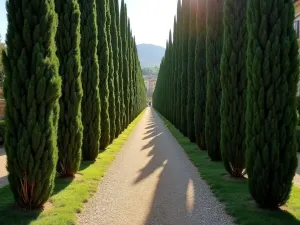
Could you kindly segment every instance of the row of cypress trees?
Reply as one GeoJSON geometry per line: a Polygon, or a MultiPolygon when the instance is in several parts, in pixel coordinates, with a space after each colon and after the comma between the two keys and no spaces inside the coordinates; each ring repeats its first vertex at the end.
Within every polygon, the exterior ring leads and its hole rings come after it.
{"type": "Polygon", "coordinates": [[[7,7],[8,15],[7,52],[3,52],[6,77],[4,88],[6,103],[6,113],[5,117],[6,129],[5,147],[7,155],[7,167],[9,174],[8,179],[17,205],[26,208],[39,208],[47,201],[53,190],[56,171],[62,176],[73,177],[79,169],[81,160],[95,160],[100,150],[104,150],[129,124],[142,110],[146,106],[145,87],[138,58],[135,40],[132,35],[126,7],[123,0],[120,11],[118,0],[51,0],[19,1],[7,0],[7,7]]]}
{"type": "Polygon", "coordinates": [[[282,205],[288,200],[297,163],[295,134],[297,122],[296,103],[296,92],[299,68],[297,39],[293,28],[294,12],[293,0],[270,0],[266,1],[254,0],[191,0],[179,0],[177,15],[174,21],[173,36],[171,33],[167,44],[165,56],[162,60],[156,88],[153,97],[153,105],[160,112],[187,136],[192,142],[196,142],[200,149],[207,150],[212,161],[222,161],[227,172],[234,177],[243,177],[247,172],[250,193],[260,206],[268,208],[276,208],[282,205]]]}

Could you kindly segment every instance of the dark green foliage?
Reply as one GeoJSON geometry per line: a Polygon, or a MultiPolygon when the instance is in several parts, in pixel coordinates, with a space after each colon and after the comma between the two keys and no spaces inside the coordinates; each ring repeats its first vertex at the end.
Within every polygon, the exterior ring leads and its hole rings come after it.
{"type": "Polygon", "coordinates": [[[172,79],[172,85],[171,89],[172,93],[172,104],[171,108],[172,112],[172,123],[175,124],[176,124],[177,119],[177,115],[178,111],[177,108],[177,104],[178,92],[173,90],[176,90],[177,86],[177,78],[178,80],[177,73],[177,67],[176,65],[178,53],[177,52],[177,47],[178,49],[177,42],[177,38],[178,40],[177,34],[177,30],[178,24],[175,15],[174,19],[174,23],[173,32],[174,30],[173,37],[173,41],[172,60],[172,64],[173,62],[172,69],[173,69],[172,74],[173,74],[172,79]]]}
{"type": "Polygon", "coordinates": [[[122,44],[121,27],[121,23],[120,19],[121,16],[119,10],[119,3],[120,2],[116,1],[115,2],[116,20],[118,36],[118,48],[119,52],[118,58],[119,68],[119,72],[118,76],[119,80],[119,90],[120,108],[120,112],[119,116],[120,122],[120,131],[121,133],[124,129],[124,107],[125,109],[124,102],[123,83],[122,75],[123,73],[123,48],[122,44]]]}
{"type": "Polygon", "coordinates": [[[108,111],[108,99],[109,95],[108,82],[109,70],[108,66],[109,58],[109,50],[107,38],[106,17],[107,12],[107,8],[106,1],[100,0],[96,0],[97,14],[98,36],[98,45],[97,52],[100,70],[99,71],[100,80],[99,83],[100,96],[101,106],[101,120],[100,145],[100,149],[103,150],[107,147],[110,141],[110,125],[108,111]]]}
{"type": "Polygon", "coordinates": [[[115,104],[115,137],[117,137],[121,132],[121,120],[122,112],[121,114],[120,95],[120,86],[119,82],[120,78],[119,61],[119,41],[120,37],[119,32],[119,23],[118,0],[110,0],[110,4],[111,24],[111,30],[112,50],[113,54],[114,74],[114,82],[115,104]]]}
{"type": "Polygon", "coordinates": [[[128,66],[129,70],[128,79],[128,88],[129,94],[128,101],[128,114],[129,122],[133,121],[132,120],[133,99],[133,92],[132,94],[133,86],[133,78],[132,80],[133,74],[133,49],[132,36],[130,24],[130,20],[128,18],[127,34],[128,40],[128,66]]]}
{"type": "Polygon", "coordinates": [[[57,53],[60,63],[59,71],[62,79],[62,96],[60,99],[60,113],[58,131],[58,142],[59,156],[57,168],[58,172],[63,176],[74,176],[78,170],[80,165],[83,130],[81,112],[81,104],[83,93],[82,89],[81,76],[82,69],[81,65],[80,48],[80,10],[77,0],[67,0],[63,1],[59,0],[55,0],[55,6],[58,14],[59,22],[56,38],[57,49],[57,53]]]}
{"type": "Polygon", "coordinates": [[[213,161],[217,161],[221,160],[220,139],[220,112],[221,96],[220,73],[220,66],[222,49],[223,35],[223,4],[224,0],[211,0],[207,2],[207,25],[206,29],[207,33],[206,54],[207,72],[207,94],[205,124],[205,129],[206,143],[209,156],[213,161]]]}
{"type": "Polygon", "coordinates": [[[197,32],[197,38],[195,50],[195,109],[194,116],[196,143],[202,150],[206,150],[205,131],[205,120],[206,98],[206,82],[207,84],[206,77],[206,0],[198,0],[197,16],[196,20],[197,32]]]}
{"type": "Polygon", "coordinates": [[[247,0],[225,0],[224,9],[224,39],[221,66],[221,86],[222,90],[221,111],[221,146],[222,158],[225,168],[230,175],[236,177],[242,177],[245,166],[245,155],[246,147],[245,142],[246,136],[245,131],[246,121],[245,123],[247,78],[246,69],[247,34],[246,19],[247,0]]]}
{"type": "Polygon", "coordinates": [[[114,78],[115,74],[114,65],[114,56],[112,38],[112,34],[115,27],[113,26],[111,16],[111,9],[110,5],[113,4],[112,0],[107,0],[107,4],[106,25],[106,30],[109,53],[108,68],[108,86],[109,96],[108,100],[109,104],[108,111],[109,115],[110,127],[110,136],[109,143],[111,143],[115,137],[115,132],[116,126],[115,122],[116,118],[115,103],[115,95],[114,78]]]}
{"type": "Polygon", "coordinates": [[[187,106],[187,133],[189,138],[191,142],[195,142],[196,141],[195,132],[194,115],[195,105],[195,51],[197,36],[196,20],[197,10],[197,1],[190,1],[190,15],[189,24],[190,28],[189,33],[188,57],[188,71],[187,75],[188,77],[188,85],[187,106]]]}
{"type": "Polygon", "coordinates": [[[3,144],[4,143],[5,135],[5,120],[0,120],[0,144],[3,144]]]}
{"type": "Polygon", "coordinates": [[[296,132],[297,147],[297,151],[300,152],[300,132],[299,127],[296,132]]]}
{"type": "Polygon", "coordinates": [[[6,111],[5,122],[6,126],[5,147],[7,158],[7,168],[9,173],[8,177],[10,185],[16,204],[20,207],[31,209],[39,208],[47,201],[53,190],[57,157],[57,138],[56,134],[57,130],[59,106],[58,102],[61,92],[61,82],[58,71],[58,61],[56,55],[55,39],[57,23],[57,16],[55,12],[54,0],[36,0],[34,5],[31,1],[7,1],[8,21],[7,41],[6,42],[8,52],[3,54],[6,77],[4,87],[4,93],[6,101],[6,111]]]}
{"type": "MultiPolygon", "coordinates": [[[[299,115],[300,113],[300,96],[297,96],[297,109],[299,115]]],[[[300,120],[298,117],[298,126],[300,126],[300,120]]]]}
{"type": "Polygon", "coordinates": [[[189,14],[190,10],[190,0],[182,0],[182,29],[180,33],[181,34],[182,54],[182,58],[181,79],[181,91],[180,89],[181,95],[180,107],[181,109],[181,130],[182,132],[186,137],[187,133],[187,109],[186,111],[187,105],[187,98],[189,86],[188,85],[188,55],[189,31],[190,29],[189,24],[190,18],[189,14]]]}
{"type": "Polygon", "coordinates": [[[122,58],[123,64],[122,78],[123,82],[123,97],[124,107],[123,116],[124,114],[123,121],[123,129],[125,129],[129,123],[129,84],[128,86],[129,80],[128,53],[128,35],[127,28],[127,10],[123,0],[122,0],[121,7],[121,17],[120,21],[121,25],[121,38],[122,42],[123,60],[122,58]]]}
{"type": "Polygon", "coordinates": [[[248,183],[250,192],[254,199],[261,207],[268,208],[276,208],[286,203],[290,193],[293,179],[297,165],[296,146],[296,139],[295,135],[297,122],[297,115],[296,110],[297,106],[296,97],[299,69],[297,40],[293,26],[294,16],[294,10],[293,1],[289,0],[270,0],[266,1],[256,0],[248,0],[247,20],[249,40],[248,46],[247,61],[248,86],[247,91],[246,134],[247,160],[248,183]]]}
{"type": "Polygon", "coordinates": [[[96,18],[96,0],[80,0],[81,16],[81,60],[83,69],[82,74],[82,85],[84,93],[82,103],[82,122],[84,127],[82,151],[82,156],[83,160],[95,160],[98,154],[100,137],[100,106],[99,83],[99,66],[97,52],[98,38],[98,34],[96,18]]]}
{"type": "Polygon", "coordinates": [[[181,4],[181,0],[178,0],[177,11],[177,30],[175,40],[176,50],[175,48],[176,54],[176,62],[173,64],[177,66],[175,70],[176,74],[176,84],[174,84],[177,90],[178,90],[176,94],[176,112],[175,123],[179,130],[181,131],[181,92],[180,93],[181,87],[181,82],[182,60],[181,55],[182,57],[182,46],[181,42],[182,38],[181,32],[182,26],[182,20],[181,11],[182,7],[181,4]]]}

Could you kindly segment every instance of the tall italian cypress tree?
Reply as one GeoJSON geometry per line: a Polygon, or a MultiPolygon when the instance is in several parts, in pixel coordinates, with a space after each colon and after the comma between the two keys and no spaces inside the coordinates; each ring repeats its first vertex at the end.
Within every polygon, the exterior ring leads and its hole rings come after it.
{"type": "Polygon", "coordinates": [[[206,116],[205,131],[207,148],[209,156],[213,161],[221,160],[220,139],[220,110],[221,96],[220,73],[220,65],[222,49],[223,37],[223,4],[224,0],[208,0],[207,3],[207,35],[206,52],[207,56],[206,60],[207,66],[207,91],[206,112],[206,116]]]}
{"type": "Polygon", "coordinates": [[[190,26],[189,28],[190,14],[190,0],[182,0],[182,33],[181,31],[182,39],[182,59],[181,82],[181,91],[180,89],[181,95],[181,130],[184,135],[187,135],[187,101],[188,87],[189,89],[188,82],[188,52],[189,34],[190,26]]]}
{"type": "Polygon", "coordinates": [[[176,124],[177,128],[181,131],[181,85],[183,84],[181,84],[182,60],[182,40],[182,34],[181,36],[182,28],[182,11],[181,0],[178,0],[177,11],[177,31],[177,47],[176,51],[177,53],[176,64],[177,69],[176,74],[177,79],[176,80],[176,88],[178,92],[176,102],[177,109],[176,118],[176,124]]]}
{"type": "Polygon", "coordinates": [[[52,192],[54,186],[55,170],[57,159],[57,129],[59,105],[58,101],[61,91],[61,81],[58,72],[58,61],[55,54],[56,50],[55,41],[57,22],[57,16],[55,12],[54,0],[38,0],[35,5],[27,1],[7,1],[7,11],[8,23],[7,38],[6,42],[7,46],[7,53],[3,53],[3,57],[6,77],[4,85],[4,94],[6,101],[6,107],[5,120],[6,127],[5,148],[7,156],[7,169],[9,173],[8,178],[15,201],[18,206],[31,209],[40,208],[48,199],[52,192]]]}
{"type": "Polygon", "coordinates": [[[197,11],[198,2],[196,1],[190,1],[190,17],[189,24],[190,28],[189,35],[188,56],[188,85],[187,106],[187,133],[189,138],[191,142],[195,142],[196,141],[195,132],[194,115],[195,103],[195,49],[197,37],[196,19],[197,11]]]}
{"type": "Polygon", "coordinates": [[[122,41],[123,61],[123,70],[122,75],[123,85],[123,89],[124,109],[124,115],[123,119],[124,125],[124,129],[126,128],[129,123],[129,112],[128,114],[129,106],[129,88],[128,84],[129,80],[128,78],[129,74],[128,61],[128,49],[127,20],[127,11],[125,3],[124,5],[124,0],[122,0],[121,5],[121,37],[122,41]]]}
{"type": "Polygon", "coordinates": [[[194,114],[196,143],[202,150],[206,150],[205,131],[205,120],[206,98],[206,82],[207,84],[206,75],[206,0],[198,0],[197,15],[196,21],[197,31],[197,38],[195,50],[195,103],[196,101],[194,114]]]}
{"type": "Polygon", "coordinates": [[[62,78],[62,96],[60,100],[60,112],[58,132],[58,139],[59,157],[57,169],[62,176],[74,176],[79,168],[82,154],[81,153],[83,131],[81,111],[81,104],[83,93],[82,89],[81,76],[82,69],[81,65],[80,48],[80,10],[77,0],[67,0],[63,1],[59,0],[55,0],[55,5],[59,20],[58,28],[56,37],[57,49],[57,53],[60,63],[59,71],[62,78]]]}
{"type": "Polygon", "coordinates": [[[97,52],[99,63],[99,68],[100,68],[99,72],[100,80],[99,87],[100,91],[101,109],[101,126],[100,145],[100,149],[103,150],[108,146],[110,139],[110,125],[108,111],[108,96],[109,98],[108,81],[109,71],[108,67],[109,57],[109,50],[106,32],[107,32],[106,24],[106,20],[107,8],[106,1],[100,0],[96,0],[97,14],[98,36],[98,45],[97,52]]]}
{"type": "Polygon", "coordinates": [[[124,129],[124,101],[123,82],[123,76],[122,78],[123,70],[123,61],[124,59],[122,42],[121,29],[121,20],[120,22],[121,16],[121,12],[119,12],[119,2],[117,1],[115,1],[117,27],[118,33],[118,38],[119,56],[118,60],[119,64],[119,87],[120,105],[120,116],[119,114],[120,120],[120,131],[121,133],[124,129]]]}
{"type": "Polygon", "coordinates": [[[110,143],[114,140],[115,136],[115,132],[116,126],[115,121],[116,117],[115,98],[114,77],[115,76],[114,65],[114,56],[112,39],[113,27],[111,16],[111,9],[110,5],[114,3],[110,1],[112,0],[107,0],[107,12],[106,17],[107,17],[106,21],[106,25],[107,33],[106,31],[107,37],[108,47],[109,51],[108,70],[109,76],[108,74],[108,79],[109,99],[109,105],[108,110],[109,108],[110,128],[110,136],[109,143],[110,143]]]}
{"type": "Polygon", "coordinates": [[[173,113],[172,123],[176,126],[177,126],[176,122],[177,122],[176,118],[177,118],[178,111],[177,102],[178,95],[178,91],[174,91],[177,87],[177,81],[178,77],[177,74],[178,70],[177,65],[177,61],[178,53],[177,55],[178,43],[178,39],[177,37],[178,33],[177,29],[178,25],[177,20],[175,15],[174,20],[174,24],[173,31],[174,29],[173,36],[173,60],[173,84],[172,82],[173,95],[172,97],[173,103],[172,107],[173,113]]]}
{"type": "Polygon", "coordinates": [[[132,120],[132,108],[133,104],[132,99],[132,78],[133,68],[132,51],[132,38],[131,33],[130,20],[128,19],[127,25],[128,23],[127,30],[128,46],[127,50],[128,62],[128,83],[128,89],[129,93],[128,100],[128,118],[129,124],[132,120]]]}
{"type": "Polygon", "coordinates": [[[289,197],[297,163],[295,133],[297,124],[296,101],[296,97],[299,69],[297,40],[293,26],[294,16],[294,10],[293,1],[289,0],[284,0],[280,1],[274,0],[263,2],[259,0],[248,0],[247,20],[249,40],[248,46],[247,61],[248,86],[247,91],[246,134],[247,158],[247,171],[249,179],[249,185],[250,193],[258,204],[262,207],[275,208],[284,204],[289,197]]]}
{"type": "Polygon", "coordinates": [[[81,59],[83,69],[82,74],[82,85],[84,93],[82,103],[82,121],[84,128],[83,139],[82,154],[83,160],[95,160],[98,154],[100,137],[100,106],[99,83],[99,66],[97,52],[98,38],[98,34],[96,18],[96,4],[95,0],[80,0],[81,16],[81,59]]]}
{"type": "Polygon", "coordinates": [[[118,10],[118,0],[110,0],[111,23],[111,32],[112,46],[113,54],[114,74],[114,83],[115,103],[115,137],[117,137],[121,132],[121,119],[120,121],[121,114],[120,97],[119,88],[120,90],[119,83],[119,78],[120,74],[119,69],[119,29],[119,25],[118,19],[119,21],[118,10]]]}
{"type": "Polygon", "coordinates": [[[221,86],[222,90],[221,113],[221,144],[222,158],[226,170],[234,177],[242,177],[245,166],[245,136],[245,123],[246,101],[246,61],[247,39],[246,14],[247,0],[225,0],[224,9],[224,40],[221,67],[221,86]]]}

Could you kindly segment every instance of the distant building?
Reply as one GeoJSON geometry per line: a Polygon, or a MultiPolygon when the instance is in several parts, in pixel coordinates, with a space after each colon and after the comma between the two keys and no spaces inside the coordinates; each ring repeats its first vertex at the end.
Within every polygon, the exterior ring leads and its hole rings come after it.
{"type": "Polygon", "coordinates": [[[157,76],[153,75],[148,75],[150,76],[144,76],[144,80],[147,91],[148,92],[152,92],[152,94],[155,89],[156,84],[157,80],[157,76]]]}

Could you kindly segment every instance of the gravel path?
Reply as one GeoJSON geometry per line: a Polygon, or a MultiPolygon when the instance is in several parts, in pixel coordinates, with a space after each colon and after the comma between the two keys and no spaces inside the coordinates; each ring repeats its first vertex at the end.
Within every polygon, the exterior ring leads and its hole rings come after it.
{"type": "Polygon", "coordinates": [[[8,173],[6,169],[6,157],[5,152],[3,147],[0,147],[0,188],[7,185],[8,183],[7,177],[8,173]]]}
{"type": "Polygon", "coordinates": [[[97,193],[86,205],[82,213],[78,215],[78,224],[101,225],[194,225],[221,225],[234,224],[233,219],[224,212],[224,207],[213,195],[205,181],[201,179],[196,169],[191,163],[184,152],[181,147],[173,137],[153,109],[148,108],[139,123],[99,186],[97,193]]]}

